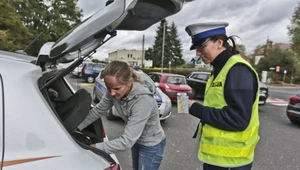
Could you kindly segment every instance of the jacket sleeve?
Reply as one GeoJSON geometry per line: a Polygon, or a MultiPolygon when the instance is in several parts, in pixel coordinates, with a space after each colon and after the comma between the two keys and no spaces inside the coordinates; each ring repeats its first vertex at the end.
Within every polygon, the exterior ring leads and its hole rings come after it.
{"type": "Polygon", "coordinates": [[[152,96],[148,95],[141,95],[133,105],[131,108],[131,115],[128,119],[128,121],[125,127],[124,133],[119,137],[115,139],[96,144],[97,148],[104,151],[109,154],[114,153],[121,151],[123,151],[130,148],[134,145],[141,135],[148,120],[152,112],[157,111],[157,109],[154,109],[154,105],[156,108],[157,106],[156,102],[152,96]]]}
{"type": "Polygon", "coordinates": [[[256,93],[258,89],[258,84],[255,76],[251,69],[246,66],[241,64],[237,64],[231,68],[227,75],[224,90],[224,95],[227,105],[221,109],[217,109],[212,107],[203,106],[198,103],[194,103],[189,110],[191,115],[200,118],[203,122],[220,129],[230,131],[243,131],[248,127],[252,113],[252,107],[255,100],[256,93]]]}
{"type": "Polygon", "coordinates": [[[113,100],[109,93],[107,91],[103,97],[102,97],[100,101],[95,107],[90,110],[88,115],[85,119],[78,127],[79,130],[81,130],[83,129],[98,119],[102,115],[100,114],[105,114],[108,110],[112,108],[113,104],[113,100]]]}

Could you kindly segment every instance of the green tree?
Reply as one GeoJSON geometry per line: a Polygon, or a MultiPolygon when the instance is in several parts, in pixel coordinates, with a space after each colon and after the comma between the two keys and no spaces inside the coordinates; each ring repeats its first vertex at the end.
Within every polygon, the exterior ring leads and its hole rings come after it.
{"type": "Polygon", "coordinates": [[[173,66],[178,66],[184,64],[185,62],[182,57],[182,45],[180,41],[177,28],[174,22],[173,21],[170,28],[170,32],[171,40],[170,38],[171,48],[171,55],[169,61],[171,61],[173,66]]]}
{"type": "Polygon", "coordinates": [[[297,54],[297,58],[299,59],[300,53],[300,2],[299,2],[297,7],[296,7],[292,17],[290,21],[291,21],[291,23],[288,27],[288,32],[291,38],[293,51],[297,54]]]}
{"type": "Polygon", "coordinates": [[[256,68],[259,73],[262,71],[269,71],[269,68],[273,67],[280,66],[280,72],[282,72],[286,69],[288,73],[293,73],[297,70],[294,69],[296,65],[296,58],[294,54],[291,51],[279,49],[280,48],[276,48],[274,49],[268,49],[266,52],[265,56],[262,58],[260,60],[256,68]]]}
{"type": "MultiPolygon", "coordinates": [[[[156,67],[161,67],[162,49],[163,35],[164,27],[164,23],[162,22],[160,22],[160,24],[157,29],[156,32],[155,40],[154,41],[154,45],[145,52],[145,59],[148,60],[153,60],[153,66],[156,67]]],[[[166,38],[168,27],[167,22],[166,20],[165,27],[165,45],[164,47],[168,46],[166,45],[167,41],[166,38]]],[[[166,56],[165,53],[164,56],[166,56]]],[[[166,52],[166,47],[165,49],[166,52]]]]}
{"type": "Polygon", "coordinates": [[[1,1],[0,4],[0,49],[2,50],[11,51],[15,51],[24,47],[26,43],[25,42],[26,38],[30,36],[30,34],[28,30],[23,24],[21,20],[21,16],[15,12],[15,9],[7,2],[9,1],[1,1]]]}
{"type": "Polygon", "coordinates": [[[29,30],[33,35],[27,39],[27,43],[30,43],[35,37],[41,33],[41,36],[36,39],[28,49],[27,52],[35,57],[37,55],[40,48],[45,42],[51,41],[53,42],[58,40],[59,38],[76,25],[80,23],[82,15],[82,11],[76,5],[78,0],[25,0],[27,1],[19,0],[10,0],[11,5],[15,8],[16,12],[22,16],[22,20],[24,24],[29,30]]]}
{"type": "Polygon", "coordinates": [[[244,54],[245,54],[246,50],[245,46],[241,44],[236,44],[236,47],[238,51],[244,54]]]}
{"type": "MultiPolygon", "coordinates": [[[[184,64],[184,60],[182,58],[182,50],[181,43],[178,37],[178,32],[176,27],[174,23],[173,23],[169,26],[167,21],[165,21],[165,34],[164,55],[164,62],[163,60],[164,67],[168,67],[169,60],[170,61],[171,61],[173,67],[184,64]]],[[[164,28],[164,22],[161,22],[156,31],[156,34],[153,46],[146,50],[145,55],[145,59],[149,60],[147,59],[153,60],[153,66],[156,67],[161,67],[162,53],[163,34],[164,28]]]]}

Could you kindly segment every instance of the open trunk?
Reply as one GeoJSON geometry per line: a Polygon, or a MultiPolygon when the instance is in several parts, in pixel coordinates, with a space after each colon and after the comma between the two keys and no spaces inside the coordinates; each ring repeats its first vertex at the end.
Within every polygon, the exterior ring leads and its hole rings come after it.
{"type": "MultiPolygon", "coordinates": [[[[58,79],[48,87],[41,90],[42,94],[57,117],[61,122],[76,142],[85,149],[88,149],[101,156],[105,158],[110,162],[115,163],[114,159],[110,157],[110,155],[102,151],[97,149],[89,146],[92,144],[103,142],[103,141],[106,136],[103,126],[101,118],[96,121],[81,131],[80,132],[76,130],[80,123],[85,119],[89,112],[92,106],[92,102],[90,94],[84,89],[80,89],[74,93],[67,83],[64,78],[58,79]]],[[[46,73],[39,79],[38,83],[39,87],[42,87],[50,80],[62,70],[55,70],[46,73]]]]}

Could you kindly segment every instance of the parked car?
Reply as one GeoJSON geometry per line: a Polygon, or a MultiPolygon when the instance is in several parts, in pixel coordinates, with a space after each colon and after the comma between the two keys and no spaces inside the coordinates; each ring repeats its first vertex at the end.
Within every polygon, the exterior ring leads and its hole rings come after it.
{"type": "Polygon", "coordinates": [[[186,77],[182,75],[176,74],[167,73],[155,72],[152,72],[148,73],[149,76],[157,85],[172,101],[177,101],[177,93],[186,93],[189,97],[191,100],[192,96],[192,88],[187,84],[186,77]]]}
{"type": "Polygon", "coordinates": [[[73,76],[78,77],[82,77],[82,71],[83,65],[82,64],[77,67],[71,72],[73,76]]]}
{"type": "Polygon", "coordinates": [[[0,127],[1,169],[28,170],[64,170],[68,169],[77,170],[87,169],[92,170],[121,170],[120,166],[114,154],[110,154],[89,145],[108,140],[100,118],[78,133],[77,127],[85,118],[91,108],[91,96],[86,90],[80,89],[75,92],[64,77],[81,64],[95,52],[102,45],[117,35],[118,30],[144,30],[161,20],[180,11],[183,5],[184,0],[164,0],[165,4],[159,0],[146,1],[142,0],[116,0],[92,15],[76,27],[69,31],[55,42],[47,42],[40,49],[38,56],[32,57],[22,54],[0,51],[0,127]],[[60,63],[69,63],[78,59],[65,69],[53,68],[49,70],[48,66],[60,63]]]}
{"type": "Polygon", "coordinates": [[[193,98],[197,98],[198,97],[203,99],[204,97],[205,92],[205,88],[207,81],[209,78],[211,74],[210,72],[191,72],[191,73],[187,75],[187,83],[192,89],[192,96],[193,98]]]}
{"type": "Polygon", "coordinates": [[[267,85],[265,83],[261,82],[259,82],[260,93],[259,96],[259,105],[265,105],[267,99],[269,95],[269,91],[267,85]]]}
{"type": "Polygon", "coordinates": [[[84,80],[89,83],[94,83],[95,79],[98,75],[101,69],[105,68],[106,64],[102,63],[83,63],[81,76],[83,80],[84,80]]]}
{"type": "MultiPolygon", "coordinates": [[[[161,91],[158,87],[156,87],[154,83],[147,74],[140,70],[135,70],[136,73],[140,80],[141,80],[146,83],[147,83],[148,86],[152,86],[152,88],[157,90],[156,91],[154,97],[156,99],[159,110],[159,116],[161,121],[165,121],[167,118],[171,116],[172,110],[172,105],[171,101],[168,96],[161,91]]],[[[107,90],[103,79],[101,79],[101,75],[103,68],[95,80],[95,84],[93,92],[93,102],[98,103],[101,99],[107,90]]],[[[113,106],[112,110],[108,111],[106,115],[108,120],[112,120],[116,117],[121,117],[118,115],[120,115],[114,107],[113,106]]]]}
{"type": "Polygon", "coordinates": [[[296,124],[296,123],[300,123],[300,92],[299,92],[293,96],[289,99],[289,101],[286,112],[287,114],[287,116],[291,122],[291,123],[296,124]]]}

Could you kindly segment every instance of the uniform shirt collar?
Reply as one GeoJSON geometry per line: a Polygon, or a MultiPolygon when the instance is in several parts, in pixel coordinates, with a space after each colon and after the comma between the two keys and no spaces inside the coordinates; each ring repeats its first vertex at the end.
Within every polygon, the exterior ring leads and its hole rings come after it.
{"type": "Polygon", "coordinates": [[[214,70],[213,72],[215,78],[219,73],[223,67],[232,55],[233,55],[231,51],[226,49],[227,50],[222,51],[213,61],[211,64],[212,65],[213,65],[214,70]]]}

